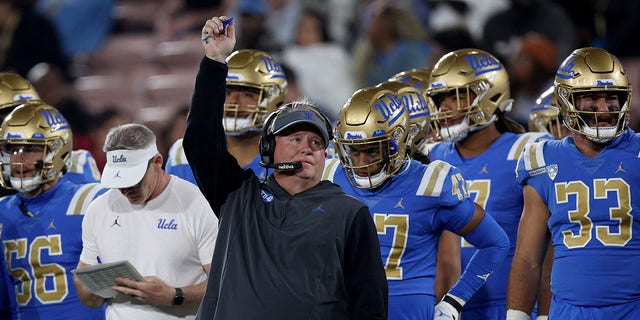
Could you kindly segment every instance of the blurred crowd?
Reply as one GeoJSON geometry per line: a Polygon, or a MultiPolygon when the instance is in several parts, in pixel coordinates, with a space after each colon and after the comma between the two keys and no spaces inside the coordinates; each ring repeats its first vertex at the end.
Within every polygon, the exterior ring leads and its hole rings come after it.
{"type": "MultiPolygon", "coordinates": [[[[159,138],[158,147],[165,156],[171,144],[182,136],[196,72],[202,55],[200,32],[203,21],[215,15],[234,16],[238,30],[237,49],[251,48],[267,51],[283,63],[289,82],[289,101],[304,96],[316,103],[332,120],[336,120],[340,109],[356,89],[377,84],[400,72],[414,68],[431,67],[445,52],[468,47],[482,48],[494,54],[507,66],[511,83],[511,93],[515,101],[511,116],[525,127],[536,98],[550,86],[560,60],[576,48],[590,46],[604,48],[621,59],[634,88],[640,81],[640,42],[631,40],[640,30],[640,1],[616,0],[354,0],[8,0],[0,0],[0,71],[17,73],[30,81],[43,100],[59,109],[71,123],[75,138],[74,148],[88,149],[94,156],[100,169],[105,165],[104,155],[100,149],[107,129],[119,124],[134,121],[148,125],[159,138]]],[[[638,99],[632,101],[631,128],[640,130],[638,99]]]]}

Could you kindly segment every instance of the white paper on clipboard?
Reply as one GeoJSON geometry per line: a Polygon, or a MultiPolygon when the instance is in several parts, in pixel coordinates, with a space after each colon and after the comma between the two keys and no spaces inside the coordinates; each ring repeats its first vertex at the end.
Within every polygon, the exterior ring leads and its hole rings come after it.
{"type": "Polygon", "coordinates": [[[112,298],[118,295],[119,293],[109,288],[117,283],[113,280],[117,277],[121,277],[133,279],[139,281],[146,281],[135,268],[127,261],[119,261],[109,263],[99,264],[84,268],[72,270],[72,272],[79,281],[83,283],[86,288],[93,294],[106,298],[112,298]]]}

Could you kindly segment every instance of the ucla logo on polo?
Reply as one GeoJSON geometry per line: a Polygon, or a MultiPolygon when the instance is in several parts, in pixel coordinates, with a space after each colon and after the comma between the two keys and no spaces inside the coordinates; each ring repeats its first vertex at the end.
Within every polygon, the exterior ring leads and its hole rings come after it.
{"type": "Polygon", "coordinates": [[[273,200],[273,195],[263,190],[261,190],[261,195],[263,202],[268,203],[272,202],[273,200]]]}
{"type": "Polygon", "coordinates": [[[475,76],[477,76],[488,72],[500,70],[503,68],[500,62],[494,58],[483,53],[478,56],[478,55],[465,56],[464,58],[468,61],[469,65],[475,76]]]}
{"type": "Polygon", "coordinates": [[[158,223],[157,227],[158,229],[173,230],[177,230],[178,228],[178,226],[174,219],[169,220],[165,219],[158,219],[158,223]]]}
{"type": "Polygon", "coordinates": [[[556,76],[562,79],[570,79],[574,77],[575,73],[576,72],[572,69],[575,67],[574,61],[576,57],[574,56],[565,61],[560,67],[557,72],[556,76]]]}

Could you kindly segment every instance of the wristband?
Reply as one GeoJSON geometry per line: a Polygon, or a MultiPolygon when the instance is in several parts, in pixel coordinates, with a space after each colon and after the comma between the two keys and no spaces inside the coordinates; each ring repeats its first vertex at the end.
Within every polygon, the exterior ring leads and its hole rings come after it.
{"type": "Polygon", "coordinates": [[[529,320],[531,319],[530,315],[520,310],[508,309],[507,312],[506,316],[506,320],[529,320]]]}
{"type": "Polygon", "coordinates": [[[443,301],[448,303],[452,306],[460,313],[463,307],[463,305],[461,304],[455,299],[449,295],[447,293],[442,300],[443,301]]]}

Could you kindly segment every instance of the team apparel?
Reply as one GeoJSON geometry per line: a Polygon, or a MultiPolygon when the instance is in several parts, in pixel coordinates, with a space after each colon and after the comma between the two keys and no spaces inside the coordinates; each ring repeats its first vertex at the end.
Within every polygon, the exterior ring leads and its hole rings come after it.
{"type": "MultiPolygon", "coordinates": [[[[614,139],[595,157],[589,158],[578,151],[571,136],[558,141],[548,141],[530,145],[525,149],[517,167],[517,178],[519,183],[532,186],[549,208],[550,216],[547,224],[551,232],[554,255],[551,283],[551,291],[557,299],[578,306],[600,307],[632,302],[640,300],[640,274],[636,272],[640,253],[640,196],[638,192],[640,188],[640,136],[627,128],[622,135],[614,139]]],[[[554,316],[552,307],[549,317],[554,316]]]]}
{"type": "MultiPolygon", "coordinates": [[[[514,173],[518,158],[526,145],[541,140],[553,139],[548,135],[543,133],[530,133],[518,134],[507,132],[502,134],[485,152],[472,158],[462,158],[458,152],[454,142],[443,142],[432,145],[429,155],[432,160],[443,160],[458,168],[466,180],[468,190],[475,202],[485,209],[486,213],[492,216],[509,237],[510,245],[508,254],[504,261],[465,306],[462,314],[468,316],[472,314],[484,319],[504,319],[506,311],[506,297],[507,285],[511,263],[515,250],[518,226],[523,207],[522,186],[516,181],[514,173]],[[497,306],[501,309],[501,316],[491,317],[487,310],[497,306]]],[[[462,238],[461,246],[462,270],[466,268],[470,259],[477,250],[462,238]]]]}
{"type": "MultiPolygon", "coordinates": [[[[84,245],[80,259],[83,263],[94,265],[99,263],[98,256],[103,263],[127,260],[144,276],[157,276],[171,286],[176,287],[190,286],[206,280],[207,276],[202,266],[210,263],[217,233],[217,219],[197,188],[193,185],[176,177],[171,177],[169,184],[159,196],[142,205],[133,205],[116,189],[112,189],[91,203],[87,211],[82,227],[82,238],[84,245]]],[[[198,305],[186,305],[161,307],[140,303],[119,295],[117,299],[107,299],[106,319],[134,319],[139,320],[194,319],[198,305]]]]}
{"type": "Polygon", "coordinates": [[[366,206],[359,201],[345,194],[336,186],[327,181],[322,181],[316,186],[297,195],[291,195],[280,186],[271,175],[263,182],[250,170],[240,168],[235,159],[226,149],[226,141],[222,123],[222,108],[211,108],[223,105],[227,65],[204,57],[200,65],[184,140],[184,145],[201,189],[220,220],[220,231],[213,256],[211,275],[197,319],[337,319],[386,319],[387,286],[381,264],[377,238],[366,206]]]}
{"type": "Polygon", "coordinates": [[[0,212],[1,238],[5,256],[5,261],[15,287],[19,315],[21,319],[81,320],[92,319],[104,319],[104,308],[90,309],[81,304],[77,296],[71,271],[77,267],[79,256],[82,249],[81,228],[83,216],[91,200],[105,191],[97,184],[77,185],[67,181],[60,181],[53,188],[34,198],[26,198],[19,193],[0,199],[0,212]]]}
{"type": "Polygon", "coordinates": [[[407,161],[402,168],[383,185],[376,189],[356,188],[351,184],[343,166],[338,159],[332,159],[327,161],[323,178],[332,181],[341,187],[345,193],[350,194],[364,202],[369,208],[377,229],[381,254],[387,277],[390,296],[417,295],[426,295],[425,304],[402,304],[400,299],[390,299],[389,312],[389,319],[399,318],[404,314],[426,314],[425,319],[432,319],[435,301],[434,284],[438,241],[443,230],[459,230],[469,222],[474,212],[474,205],[466,191],[464,181],[458,169],[442,161],[434,161],[428,165],[424,165],[414,160],[407,161]]]}

